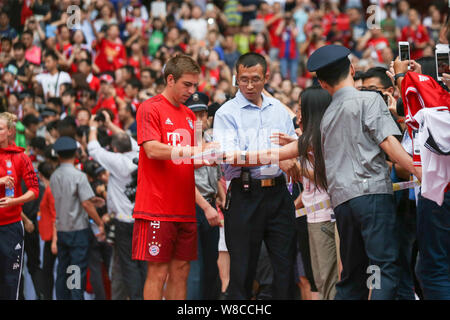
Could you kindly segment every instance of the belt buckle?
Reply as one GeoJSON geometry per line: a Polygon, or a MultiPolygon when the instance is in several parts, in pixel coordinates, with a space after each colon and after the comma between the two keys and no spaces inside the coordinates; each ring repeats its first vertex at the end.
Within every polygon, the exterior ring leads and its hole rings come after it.
{"type": "Polygon", "coordinates": [[[273,187],[275,184],[275,179],[262,179],[261,182],[261,187],[273,187]]]}

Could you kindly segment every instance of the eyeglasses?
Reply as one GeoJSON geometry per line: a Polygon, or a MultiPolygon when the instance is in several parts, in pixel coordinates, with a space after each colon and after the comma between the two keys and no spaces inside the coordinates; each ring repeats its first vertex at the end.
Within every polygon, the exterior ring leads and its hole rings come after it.
{"type": "Polygon", "coordinates": [[[253,79],[245,78],[242,78],[238,79],[238,84],[242,84],[243,85],[248,86],[249,84],[256,85],[260,84],[263,80],[262,78],[251,78],[253,79]]]}
{"type": "Polygon", "coordinates": [[[359,90],[374,91],[381,91],[387,88],[382,87],[378,87],[374,85],[372,85],[367,87],[363,86],[358,87],[359,90]]]}

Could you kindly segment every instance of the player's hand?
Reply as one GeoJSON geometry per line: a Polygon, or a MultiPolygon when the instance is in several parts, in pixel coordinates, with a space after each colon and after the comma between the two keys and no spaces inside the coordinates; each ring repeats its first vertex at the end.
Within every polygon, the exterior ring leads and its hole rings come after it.
{"type": "Polygon", "coordinates": [[[57,255],[58,252],[57,247],[57,243],[56,239],[54,242],[52,239],[51,247],[51,251],[53,255],[57,255]]]}
{"type": "Polygon", "coordinates": [[[0,179],[0,185],[5,185],[5,187],[12,188],[14,187],[14,177],[8,175],[1,178],[0,179]]]}
{"type": "Polygon", "coordinates": [[[24,220],[24,228],[27,233],[32,233],[35,229],[34,223],[30,220],[26,219],[28,220],[24,220]]]}
{"type": "Polygon", "coordinates": [[[293,137],[292,137],[285,133],[278,132],[273,134],[270,137],[272,143],[282,146],[286,145],[297,140],[293,137]]]}
{"type": "Polygon", "coordinates": [[[214,207],[210,206],[205,210],[204,209],[205,216],[208,221],[209,225],[212,227],[221,225],[220,216],[220,215],[214,207]]]}
{"type": "Polygon", "coordinates": [[[16,205],[15,199],[10,197],[5,197],[0,199],[0,208],[4,208],[9,207],[16,205]]]}

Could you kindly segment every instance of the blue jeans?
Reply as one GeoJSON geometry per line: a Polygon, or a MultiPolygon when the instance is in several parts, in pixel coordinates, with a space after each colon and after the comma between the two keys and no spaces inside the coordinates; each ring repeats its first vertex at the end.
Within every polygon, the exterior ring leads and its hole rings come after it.
{"type": "Polygon", "coordinates": [[[438,206],[435,202],[425,198],[419,194],[419,199],[417,209],[417,237],[419,253],[419,259],[416,272],[422,287],[425,299],[442,300],[450,300],[450,191],[446,192],[442,206],[438,206]]]}
{"type": "Polygon", "coordinates": [[[393,196],[389,194],[373,194],[356,197],[339,205],[334,209],[340,240],[340,251],[343,268],[340,281],[336,285],[336,300],[353,299],[368,300],[369,289],[368,284],[375,284],[371,294],[371,300],[392,300],[396,297],[400,276],[400,269],[398,265],[399,249],[398,234],[396,230],[396,214],[393,196]],[[376,270],[379,270],[379,287],[376,286],[376,270]],[[375,276],[375,281],[368,281],[371,276],[375,276]],[[368,269],[371,265],[374,269],[368,269]]]}
{"type": "MultiPolygon", "coordinates": [[[[190,270],[187,283],[187,300],[214,300],[218,298],[219,292],[219,273],[217,264],[218,254],[219,230],[219,226],[211,227],[209,224],[202,209],[198,206],[196,206],[196,211],[198,238],[198,259],[190,262],[190,270]]],[[[215,206],[212,202],[211,204],[215,209],[215,206]]]]}
{"type": "Polygon", "coordinates": [[[299,62],[298,58],[294,59],[291,59],[283,58],[281,59],[280,60],[280,70],[283,78],[286,79],[290,79],[293,85],[297,83],[298,67],[299,62]]]}
{"type": "Polygon", "coordinates": [[[87,268],[88,264],[90,242],[93,236],[90,228],[77,231],[63,232],[57,232],[57,244],[58,254],[57,252],[58,261],[56,285],[56,296],[57,300],[83,300],[86,283],[87,268]]]}

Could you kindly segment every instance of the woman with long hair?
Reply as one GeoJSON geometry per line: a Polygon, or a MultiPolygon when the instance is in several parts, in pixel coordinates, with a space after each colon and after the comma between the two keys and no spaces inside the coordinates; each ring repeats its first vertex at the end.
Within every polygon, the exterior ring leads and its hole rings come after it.
{"type": "Polygon", "coordinates": [[[39,193],[38,181],[30,159],[24,152],[24,148],[18,147],[14,144],[15,128],[17,117],[10,113],[4,112],[0,114],[0,234],[0,300],[11,300],[18,299],[19,286],[22,269],[24,241],[24,228],[22,222],[22,204],[37,198],[39,193]],[[28,190],[22,195],[21,182],[23,179],[28,190]]]}

